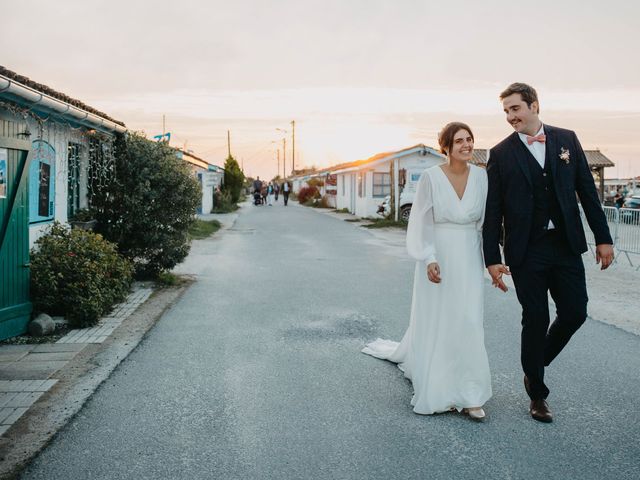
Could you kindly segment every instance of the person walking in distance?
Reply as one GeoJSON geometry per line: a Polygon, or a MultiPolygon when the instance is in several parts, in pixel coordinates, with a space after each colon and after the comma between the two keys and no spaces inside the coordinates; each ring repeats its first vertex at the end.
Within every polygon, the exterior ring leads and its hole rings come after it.
{"type": "Polygon", "coordinates": [[[270,181],[267,187],[267,194],[268,204],[269,206],[273,206],[273,200],[275,192],[274,191],[274,183],[270,181]]]}
{"type": "Polygon", "coordinates": [[[283,194],[284,204],[286,207],[288,203],[288,200],[291,188],[289,181],[285,180],[282,185],[281,190],[283,194]]]}

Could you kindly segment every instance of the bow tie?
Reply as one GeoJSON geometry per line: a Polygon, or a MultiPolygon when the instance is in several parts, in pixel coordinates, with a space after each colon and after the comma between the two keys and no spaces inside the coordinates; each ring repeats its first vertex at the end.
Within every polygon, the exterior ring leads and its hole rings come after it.
{"type": "Polygon", "coordinates": [[[527,144],[531,145],[535,142],[539,142],[544,144],[546,140],[546,135],[544,134],[540,134],[536,136],[526,136],[527,144]]]}

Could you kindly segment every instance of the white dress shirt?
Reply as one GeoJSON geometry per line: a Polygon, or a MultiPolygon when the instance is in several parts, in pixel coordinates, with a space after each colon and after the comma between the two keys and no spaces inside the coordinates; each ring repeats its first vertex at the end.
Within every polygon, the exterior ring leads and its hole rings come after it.
{"type": "MultiPolygon", "coordinates": [[[[534,142],[530,145],[528,144],[527,139],[527,135],[523,133],[518,133],[521,140],[525,146],[532,154],[539,164],[544,170],[545,160],[545,143],[538,142],[534,142]]],[[[533,136],[537,136],[544,133],[544,125],[541,125],[540,130],[533,136]]]]}
{"type": "MultiPolygon", "coordinates": [[[[527,135],[523,133],[518,133],[521,140],[527,149],[531,152],[533,156],[543,169],[545,165],[545,143],[538,142],[534,142],[530,145],[528,144],[527,139],[527,135]]],[[[537,136],[544,133],[544,125],[542,124],[538,132],[533,136],[537,136]]],[[[555,229],[553,222],[549,219],[548,228],[550,230],[555,229]]]]}

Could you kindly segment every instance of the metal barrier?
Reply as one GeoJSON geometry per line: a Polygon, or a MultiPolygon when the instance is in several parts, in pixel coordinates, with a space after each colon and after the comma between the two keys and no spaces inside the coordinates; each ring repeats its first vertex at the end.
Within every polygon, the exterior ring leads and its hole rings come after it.
{"type": "MultiPolygon", "coordinates": [[[[631,266],[634,265],[629,254],[640,255],[640,210],[636,209],[619,208],[605,206],[603,208],[614,243],[615,248],[618,253],[624,253],[631,266]]],[[[588,244],[594,247],[595,243],[593,234],[588,225],[582,207],[580,207],[580,213],[584,228],[588,244]]]]}

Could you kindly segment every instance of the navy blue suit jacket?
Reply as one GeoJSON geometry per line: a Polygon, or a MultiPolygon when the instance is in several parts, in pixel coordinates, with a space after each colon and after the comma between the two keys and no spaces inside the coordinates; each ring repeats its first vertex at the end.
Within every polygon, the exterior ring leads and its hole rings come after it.
{"type": "MultiPolygon", "coordinates": [[[[515,268],[523,262],[531,234],[534,197],[532,187],[532,181],[527,159],[531,154],[515,132],[491,149],[487,166],[488,182],[488,192],[483,233],[483,248],[486,266],[502,263],[499,246],[502,227],[504,223],[504,263],[515,268]]],[[[544,124],[544,131],[546,135],[545,160],[549,164],[569,246],[576,255],[587,251],[585,235],[580,217],[576,194],[579,199],[589,225],[594,234],[596,244],[613,244],[607,223],[584,152],[574,132],[544,124]],[[569,152],[568,162],[560,158],[563,149],[569,152]]]]}

